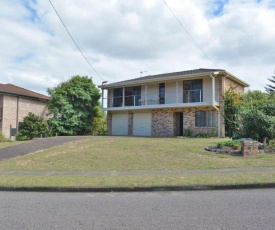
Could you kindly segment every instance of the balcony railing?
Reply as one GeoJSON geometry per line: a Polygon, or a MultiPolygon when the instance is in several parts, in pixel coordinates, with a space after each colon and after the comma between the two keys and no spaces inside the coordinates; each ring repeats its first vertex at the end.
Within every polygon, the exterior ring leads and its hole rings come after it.
{"type": "Polygon", "coordinates": [[[190,103],[199,102],[203,102],[203,90],[185,90],[187,91],[183,91],[183,103],[190,103]]]}
{"type": "MultiPolygon", "coordinates": [[[[123,101],[123,97],[121,96],[106,98],[105,97],[103,101],[104,108],[120,107],[137,106],[146,106],[166,104],[176,104],[199,103],[207,103],[211,104],[212,102],[212,98],[211,93],[206,95],[203,95],[203,90],[189,90],[187,91],[182,91],[178,92],[178,94],[175,92],[166,92],[164,97],[164,94],[156,94],[148,93],[147,95],[147,99],[143,94],[141,95],[137,95],[125,96],[123,101]],[[124,106],[123,104],[124,101],[124,106]]],[[[216,102],[219,102],[219,92],[218,89],[215,93],[216,102]]]]}

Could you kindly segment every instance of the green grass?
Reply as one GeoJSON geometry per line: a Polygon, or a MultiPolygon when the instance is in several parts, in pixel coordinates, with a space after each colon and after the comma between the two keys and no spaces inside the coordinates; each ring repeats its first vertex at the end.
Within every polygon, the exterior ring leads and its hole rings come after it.
{"type": "MultiPolygon", "coordinates": [[[[118,170],[122,171],[137,170],[172,170],[195,169],[213,169],[236,168],[271,167],[275,167],[275,154],[268,154],[245,158],[208,152],[204,150],[205,147],[216,145],[221,139],[215,138],[211,139],[203,138],[153,138],[105,137],[95,139],[70,143],[32,154],[3,161],[0,161],[0,170],[25,171],[85,171],[118,170]]],[[[275,173],[267,172],[256,173],[205,174],[187,175],[183,174],[171,175],[115,175],[107,176],[103,175],[95,176],[56,176],[4,175],[0,176],[0,185],[20,186],[141,186],[164,185],[219,184],[232,184],[266,182],[275,182],[275,173]]]]}
{"type": "Polygon", "coordinates": [[[22,142],[14,141],[12,142],[0,142],[0,149],[3,148],[15,145],[19,144],[22,142]]]}
{"type": "Polygon", "coordinates": [[[185,138],[181,139],[177,138],[133,138],[123,137],[119,138],[111,137],[90,140],[71,143],[52,148],[48,150],[0,162],[0,170],[46,171],[89,171],[112,170],[167,170],[190,169],[211,169],[234,168],[271,167],[275,167],[275,155],[260,155],[256,157],[245,158],[219,154],[205,151],[204,148],[210,145],[214,145],[221,139],[185,138]]]}
{"type": "Polygon", "coordinates": [[[128,186],[132,187],[137,186],[141,186],[182,185],[180,186],[189,185],[200,185],[223,184],[235,184],[254,183],[275,182],[275,173],[269,173],[241,173],[219,174],[207,174],[185,175],[143,175],[133,176],[135,175],[128,176],[124,175],[118,176],[119,175],[105,176],[0,176],[0,184],[3,186],[83,186],[81,187],[87,186],[100,187],[109,186],[113,187],[118,186],[128,186]]]}

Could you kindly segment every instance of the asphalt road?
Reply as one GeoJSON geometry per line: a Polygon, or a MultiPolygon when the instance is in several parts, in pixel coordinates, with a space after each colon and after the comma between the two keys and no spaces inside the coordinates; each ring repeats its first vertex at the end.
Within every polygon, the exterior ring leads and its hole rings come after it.
{"type": "Polygon", "coordinates": [[[129,193],[42,193],[0,192],[0,229],[101,229],[202,229],[239,229],[237,230],[247,229],[251,230],[256,229],[275,229],[275,189],[261,189],[256,190],[201,191],[173,192],[129,193]]]}

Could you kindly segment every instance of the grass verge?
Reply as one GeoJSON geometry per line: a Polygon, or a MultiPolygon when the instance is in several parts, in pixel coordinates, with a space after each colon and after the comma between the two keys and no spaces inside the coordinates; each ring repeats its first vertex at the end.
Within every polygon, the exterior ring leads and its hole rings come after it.
{"type": "Polygon", "coordinates": [[[5,186],[64,186],[99,187],[112,187],[125,186],[129,187],[140,186],[161,186],[165,185],[170,186],[174,185],[178,186],[191,185],[200,185],[223,184],[235,184],[254,183],[275,182],[275,173],[269,173],[241,173],[219,174],[207,174],[185,175],[148,175],[128,176],[124,175],[120,176],[116,175],[108,176],[0,176],[0,185],[5,186]]]}

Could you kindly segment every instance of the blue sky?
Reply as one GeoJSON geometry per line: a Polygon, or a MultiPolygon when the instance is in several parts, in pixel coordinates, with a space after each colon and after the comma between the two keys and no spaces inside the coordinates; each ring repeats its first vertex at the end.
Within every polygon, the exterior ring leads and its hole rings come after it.
{"type": "Polygon", "coordinates": [[[210,58],[212,62],[207,59],[177,22],[171,13],[160,0],[107,0],[103,1],[89,0],[76,1],[72,0],[52,0],[62,19],[85,55],[101,77],[97,76],[83,58],[69,37],[48,1],[22,0],[2,0],[0,4],[0,19],[3,25],[0,27],[1,59],[0,63],[1,73],[0,83],[10,83],[46,94],[47,87],[52,87],[76,74],[80,75],[91,76],[96,84],[101,84],[102,79],[112,82],[135,78],[140,76],[140,71],[144,71],[149,75],[200,68],[221,68],[226,70],[250,84],[250,89],[256,89],[263,90],[275,68],[275,26],[275,0],[183,0],[165,0],[197,43],[210,58]]]}
{"type": "Polygon", "coordinates": [[[224,6],[230,1],[228,0],[215,0],[215,2],[214,2],[216,6],[213,10],[213,14],[214,16],[218,16],[222,14],[223,14],[224,8],[224,6]]]}

